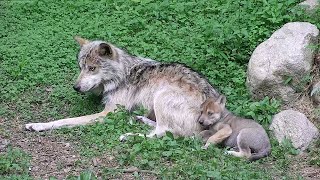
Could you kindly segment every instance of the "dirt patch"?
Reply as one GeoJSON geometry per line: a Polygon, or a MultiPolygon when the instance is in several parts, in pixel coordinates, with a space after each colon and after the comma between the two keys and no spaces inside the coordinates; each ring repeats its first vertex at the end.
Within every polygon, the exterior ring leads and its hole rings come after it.
{"type": "Polygon", "coordinates": [[[307,180],[313,180],[320,179],[320,167],[314,166],[308,164],[309,160],[308,154],[306,153],[301,153],[301,154],[291,157],[294,159],[292,165],[291,167],[290,165],[290,171],[295,172],[299,172],[299,174],[307,180]]]}
{"type": "Polygon", "coordinates": [[[92,169],[96,174],[97,177],[104,177],[102,176],[107,173],[103,172],[104,171],[108,170],[109,171],[113,171],[113,175],[112,176],[113,178],[108,177],[108,179],[122,179],[131,180],[136,179],[133,174],[134,171],[139,172],[139,177],[143,179],[150,180],[158,179],[157,178],[156,174],[152,173],[150,170],[151,174],[147,171],[142,170],[135,167],[126,167],[124,168],[119,166],[119,165],[116,161],[114,156],[110,154],[105,154],[103,155],[98,157],[92,158],[92,169]]]}
{"type": "MultiPolygon", "coordinates": [[[[52,132],[46,132],[42,133],[26,131],[18,116],[10,121],[5,121],[4,119],[0,119],[3,122],[1,127],[6,130],[6,136],[1,136],[0,149],[3,152],[9,144],[14,147],[20,148],[27,153],[31,155],[31,164],[29,170],[31,176],[37,179],[49,179],[49,177],[55,177],[62,180],[68,176],[79,176],[81,172],[88,170],[92,171],[98,178],[105,175],[104,169],[107,168],[116,170],[121,168],[113,155],[106,153],[102,156],[90,159],[86,159],[80,156],[79,152],[76,148],[77,146],[77,142],[55,134],[52,132]]],[[[127,173],[119,172],[111,176],[117,179],[136,179],[133,173],[127,173]]],[[[140,173],[139,176],[144,179],[156,179],[155,174],[144,173],[140,173]]]]}
{"type": "Polygon", "coordinates": [[[80,159],[79,153],[75,150],[73,145],[62,137],[58,137],[50,134],[51,133],[42,134],[44,133],[38,133],[28,132],[24,130],[23,126],[12,126],[12,123],[10,127],[11,135],[10,140],[12,147],[18,147],[22,149],[26,152],[31,155],[32,159],[31,158],[30,175],[36,178],[46,179],[52,176],[56,177],[60,179],[65,178],[67,175],[72,174],[76,175],[77,173],[81,171],[81,166],[78,166],[76,162],[80,159]]]}

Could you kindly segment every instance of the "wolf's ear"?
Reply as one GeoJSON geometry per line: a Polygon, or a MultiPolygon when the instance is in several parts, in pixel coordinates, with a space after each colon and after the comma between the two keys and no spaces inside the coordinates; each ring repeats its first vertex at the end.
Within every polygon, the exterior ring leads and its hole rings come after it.
{"type": "Polygon", "coordinates": [[[226,101],[226,97],[222,95],[221,94],[217,100],[217,104],[218,102],[219,104],[222,108],[225,108],[226,101]]]}
{"type": "Polygon", "coordinates": [[[112,48],[109,44],[105,43],[101,43],[99,46],[98,52],[99,56],[106,56],[113,57],[113,53],[112,48]]]}
{"type": "Polygon", "coordinates": [[[82,38],[78,36],[75,36],[74,38],[78,43],[80,46],[81,47],[86,44],[89,43],[89,40],[82,38]]]}

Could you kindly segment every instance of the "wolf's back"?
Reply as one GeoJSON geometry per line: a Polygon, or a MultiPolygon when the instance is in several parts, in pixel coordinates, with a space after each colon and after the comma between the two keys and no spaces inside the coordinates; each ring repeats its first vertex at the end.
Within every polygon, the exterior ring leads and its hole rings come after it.
{"type": "Polygon", "coordinates": [[[136,65],[131,68],[128,74],[128,79],[129,83],[140,86],[142,86],[149,82],[149,78],[160,77],[166,77],[173,81],[179,81],[179,83],[186,84],[196,88],[202,93],[209,97],[214,97],[218,98],[219,94],[216,89],[212,86],[204,76],[183,64],[177,63],[170,63],[148,62],[144,62],[136,65]]]}

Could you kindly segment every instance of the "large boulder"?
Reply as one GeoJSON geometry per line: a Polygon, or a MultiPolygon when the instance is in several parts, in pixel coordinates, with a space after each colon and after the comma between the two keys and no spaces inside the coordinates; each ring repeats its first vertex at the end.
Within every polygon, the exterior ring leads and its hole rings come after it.
{"type": "Polygon", "coordinates": [[[309,145],[311,143],[316,139],[319,138],[319,131],[308,119],[305,115],[297,111],[289,110],[285,110],[275,115],[269,128],[273,131],[276,138],[279,142],[282,142],[285,138],[291,140],[294,147],[302,151],[306,149],[309,145]]]}
{"type": "Polygon", "coordinates": [[[319,35],[319,31],[316,26],[306,22],[293,22],[286,24],[280,29],[273,33],[269,39],[259,45],[254,51],[249,61],[247,75],[247,85],[253,97],[257,99],[262,99],[266,96],[280,98],[286,102],[290,102],[297,97],[296,91],[301,79],[309,74],[311,70],[315,53],[315,48],[310,47],[318,42],[319,35]]]}

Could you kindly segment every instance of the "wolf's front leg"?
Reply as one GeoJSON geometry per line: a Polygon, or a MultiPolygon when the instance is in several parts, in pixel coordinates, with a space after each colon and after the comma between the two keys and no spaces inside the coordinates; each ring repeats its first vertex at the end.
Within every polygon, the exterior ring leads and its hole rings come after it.
{"type": "Polygon", "coordinates": [[[110,112],[114,110],[115,109],[106,108],[105,110],[99,113],[94,114],[90,115],[83,116],[58,120],[45,123],[30,123],[25,125],[25,127],[27,130],[34,131],[44,131],[53,129],[57,129],[63,127],[72,127],[76,126],[89,124],[97,121],[101,122],[106,115],[110,112]]]}

